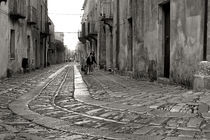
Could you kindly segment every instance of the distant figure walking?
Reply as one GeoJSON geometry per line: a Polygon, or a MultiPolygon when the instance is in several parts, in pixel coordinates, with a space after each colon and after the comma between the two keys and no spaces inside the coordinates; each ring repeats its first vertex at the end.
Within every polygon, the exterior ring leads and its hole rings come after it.
{"type": "Polygon", "coordinates": [[[87,74],[91,74],[89,73],[93,72],[93,65],[94,63],[97,64],[95,58],[94,53],[90,53],[90,54],[87,59],[86,61],[87,67],[87,74]]]}

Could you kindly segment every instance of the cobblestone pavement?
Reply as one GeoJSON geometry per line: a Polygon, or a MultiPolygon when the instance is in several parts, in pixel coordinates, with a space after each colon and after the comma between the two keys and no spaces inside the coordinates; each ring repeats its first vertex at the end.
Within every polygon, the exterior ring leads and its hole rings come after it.
{"type": "Polygon", "coordinates": [[[102,71],[96,71],[90,75],[81,75],[75,64],[67,64],[52,67],[41,71],[37,71],[26,75],[20,75],[11,79],[3,80],[0,85],[1,106],[0,119],[0,138],[5,139],[40,139],[73,140],[110,140],[114,139],[125,140],[189,140],[193,139],[202,140],[206,140],[210,139],[210,113],[209,115],[210,96],[209,91],[197,92],[190,91],[179,86],[161,84],[144,81],[137,81],[124,76],[115,75],[102,71]]]}
{"type": "Polygon", "coordinates": [[[64,66],[65,65],[58,65],[56,66],[52,66],[48,68],[40,70],[37,70],[33,72],[27,74],[21,75],[22,74],[15,75],[11,78],[7,79],[4,79],[0,81],[0,140],[31,140],[54,139],[58,140],[67,139],[87,139],[88,137],[84,135],[80,135],[59,130],[57,130],[53,128],[46,127],[45,125],[40,125],[37,123],[35,123],[28,119],[24,119],[23,117],[19,115],[14,113],[13,111],[9,109],[9,104],[11,103],[22,96],[26,95],[31,91],[35,89],[39,84],[53,74],[58,70],[64,66]]]}
{"type": "MultiPolygon", "coordinates": [[[[210,139],[209,132],[209,120],[210,114],[209,110],[210,100],[210,91],[194,92],[183,88],[179,86],[162,84],[158,83],[153,83],[145,81],[137,81],[124,76],[114,75],[107,72],[96,71],[91,75],[83,75],[84,80],[88,86],[92,100],[96,100],[101,101],[101,106],[107,108],[111,108],[117,110],[112,113],[107,116],[113,119],[117,116],[114,115],[117,112],[123,114],[121,120],[127,122],[125,126],[116,128],[116,132],[121,132],[131,134],[137,134],[147,136],[160,136],[162,140],[197,139],[199,140],[204,139],[210,139]]],[[[156,137],[155,139],[160,139],[156,137]]]]}

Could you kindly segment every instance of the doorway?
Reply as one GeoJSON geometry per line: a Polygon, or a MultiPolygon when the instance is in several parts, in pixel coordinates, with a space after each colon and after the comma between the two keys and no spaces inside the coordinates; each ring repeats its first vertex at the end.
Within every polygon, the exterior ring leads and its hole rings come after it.
{"type": "Polygon", "coordinates": [[[35,42],[35,68],[36,68],[40,67],[38,65],[39,62],[38,61],[38,44],[36,43],[38,43],[36,39],[35,42]]]}
{"type": "Polygon", "coordinates": [[[129,18],[128,21],[129,26],[128,41],[128,71],[133,71],[133,23],[132,18],[129,18]]]}
{"type": "Polygon", "coordinates": [[[170,2],[166,2],[168,3],[164,3],[162,6],[163,11],[164,27],[163,26],[164,34],[164,38],[163,36],[164,42],[163,42],[164,44],[164,51],[163,49],[164,57],[164,76],[165,78],[169,78],[170,76],[170,2]]]}
{"type": "Polygon", "coordinates": [[[27,55],[29,67],[30,69],[30,63],[31,65],[30,61],[31,61],[30,55],[31,57],[30,51],[31,53],[31,40],[30,36],[27,36],[27,41],[28,45],[27,50],[27,55]]]}

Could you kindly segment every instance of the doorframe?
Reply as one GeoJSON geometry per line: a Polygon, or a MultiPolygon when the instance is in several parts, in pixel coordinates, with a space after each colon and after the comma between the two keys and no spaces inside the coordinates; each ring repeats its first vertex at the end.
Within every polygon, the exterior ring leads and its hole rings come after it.
{"type": "MultiPolygon", "coordinates": [[[[157,75],[158,77],[162,77],[166,78],[168,77],[165,77],[165,57],[164,59],[165,53],[165,16],[163,6],[168,3],[170,3],[170,0],[165,0],[165,1],[158,3],[158,39],[159,41],[158,43],[159,49],[158,48],[159,52],[160,55],[158,56],[157,65],[157,70],[158,68],[157,75]]],[[[169,69],[169,79],[170,77],[170,67],[169,69]]],[[[171,47],[171,42],[170,45],[171,47]]],[[[170,62],[171,64],[171,61],[170,62]]]]}
{"type": "Polygon", "coordinates": [[[208,15],[209,17],[208,12],[208,4],[209,4],[208,0],[205,0],[204,5],[205,6],[204,9],[204,36],[203,51],[203,61],[207,61],[207,47],[208,43],[207,45],[208,41],[208,15]]]}
{"type": "Polygon", "coordinates": [[[27,59],[28,57],[29,70],[31,67],[31,45],[32,47],[31,42],[31,36],[29,35],[27,35],[27,59]]]}
{"type": "Polygon", "coordinates": [[[127,37],[128,41],[128,46],[127,50],[128,54],[127,62],[128,64],[127,69],[129,72],[133,72],[133,66],[134,66],[133,62],[134,62],[133,58],[134,54],[133,56],[134,52],[132,51],[134,50],[133,45],[133,37],[134,39],[133,34],[133,18],[131,17],[127,19],[128,21],[128,39],[127,37]]]}

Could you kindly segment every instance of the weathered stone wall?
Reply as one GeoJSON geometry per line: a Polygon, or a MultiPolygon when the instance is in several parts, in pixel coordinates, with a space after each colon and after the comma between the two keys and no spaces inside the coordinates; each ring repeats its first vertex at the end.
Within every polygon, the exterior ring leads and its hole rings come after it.
{"type": "MultiPolygon", "coordinates": [[[[15,56],[14,60],[12,57],[9,61],[8,68],[12,70],[14,72],[21,72],[22,70],[22,62],[23,58],[27,58],[27,23],[22,19],[17,20],[19,21],[11,21],[10,29],[16,30],[15,31],[15,56]]],[[[8,55],[10,55],[9,53],[8,55]]]]}
{"type": "Polygon", "coordinates": [[[0,46],[0,77],[2,77],[6,76],[7,67],[8,63],[9,56],[8,55],[9,49],[8,51],[9,41],[9,27],[7,25],[9,24],[8,9],[8,3],[2,2],[0,4],[0,12],[1,10],[0,15],[0,43],[1,41],[0,46]]]}
{"type": "MultiPolygon", "coordinates": [[[[7,25],[9,29],[9,42],[11,37],[10,34],[11,30],[14,30],[15,34],[15,57],[13,58],[11,58],[10,53],[10,43],[7,47],[9,48],[9,52],[7,53],[9,58],[8,65],[7,67],[15,73],[16,72],[22,72],[22,62],[23,58],[27,58],[27,21],[23,18],[16,19],[9,17],[9,24],[7,25]]],[[[27,7],[26,3],[20,7],[24,9],[24,15],[26,19],[27,17],[27,7]]],[[[13,1],[10,0],[8,1],[8,4],[13,1]]],[[[9,12],[10,8],[8,11],[9,12]]],[[[21,4],[23,4],[22,2],[21,4]]]]}
{"type": "MultiPolygon", "coordinates": [[[[83,32],[85,33],[85,37],[83,39],[87,40],[83,42],[84,44],[83,48],[84,47],[85,47],[84,49],[86,52],[86,56],[84,57],[87,57],[90,53],[94,51],[96,58],[96,59],[99,65],[100,51],[99,47],[100,41],[99,43],[100,37],[97,33],[99,32],[100,28],[99,18],[100,14],[100,0],[85,0],[83,7],[84,8],[84,12],[82,20],[82,24],[85,25],[85,28],[82,28],[83,32]]],[[[82,57],[81,59],[83,59],[82,57]]]]}
{"type": "Polygon", "coordinates": [[[55,44],[55,32],[54,27],[55,27],[53,23],[49,17],[49,22],[51,23],[49,27],[49,34],[50,32],[49,40],[50,44],[48,45],[50,45],[48,51],[48,56],[47,54],[48,59],[48,63],[51,65],[56,64],[56,52],[57,54],[56,49],[54,42],[55,44]]]}
{"type": "Polygon", "coordinates": [[[133,5],[132,3],[133,8],[133,12],[132,10],[133,15],[133,19],[136,19],[134,20],[133,21],[133,51],[134,57],[133,55],[134,65],[134,77],[144,77],[146,76],[147,58],[148,60],[146,49],[144,46],[144,20],[143,20],[145,15],[144,14],[144,0],[133,0],[133,5]]]}
{"type": "MultiPolygon", "coordinates": [[[[204,1],[193,0],[171,0],[170,3],[170,25],[170,60],[171,58],[170,67],[170,79],[178,83],[187,85],[191,85],[193,80],[193,76],[197,68],[198,63],[203,59],[204,16],[204,1]]],[[[161,4],[166,1],[162,0],[133,0],[132,3],[133,32],[133,58],[134,64],[133,68],[135,77],[148,77],[148,71],[152,71],[154,73],[159,77],[164,77],[164,37],[163,39],[164,30],[163,25],[164,27],[163,13],[161,4]]],[[[120,46],[118,60],[119,58],[119,69],[122,71],[126,71],[128,60],[128,34],[129,30],[128,25],[128,14],[129,9],[128,0],[120,0],[119,5],[120,9],[119,16],[120,33],[119,48],[120,46]]],[[[113,45],[114,45],[115,54],[117,57],[117,48],[116,44],[117,36],[117,16],[116,12],[117,2],[113,2],[115,3],[114,26],[114,41],[113,45]]],[[[116,66],[117,60],[118,59],[113,59],[116,66]]]]}
{"type": "Polygon", "coordinates": [[[117,13],[118,9],[118,3],[117,5],[118,0],[114,0],[113,3],[113,27],[112,31],[113,37],[113,69],[117,69],[118,67],[118,45],[119,47],[118,42],[119,42],[118,37],[118,22],[117,24],[118,16],[118,11],[117,13]]]}
{"type": "Polygon", "coordinates": [[[205,1],[208,3],[207,7],[208,11],[206,11],[207,13],[207,47],[206,45],[207,49],[207,60],[210,61],[210,0],[205,1]]]}
{"type": "Polygon", "coordinates": [[[127,0],[120,0],[119,3],[120,10],[119,13],[119,21],[120,31],[120,35],[119,42],[120,40],[119,56],[118,55],[119,59],[119,68],[121,71],[125,71],[126,69],[127,63],[126,65],[127,61],[127,51],[128,43],[127,39],[128,35],[127,16],[127,0]]]}
{"type": "Polygon", "coordinates": [[[113,46],[112,42],[113,44],[112,31],[110,31],[110,29],[106,24],[105,26],[106,40],[106,44],[105,42],[106,46],[106,69],[109,70],[107,69],[112,69],[113,67],[113,60],[112,62],[113,58],[113,46]]]}
{"type": "Polygon", "coordinates": [[[201,60],[202,62],[203,56],[203,48],[204,26],[204,1],[190,0],[180,0],[178,1],[174,0],[172,1],[171,2],[171,14],[172,12],[171,19],[171,78],[178,83],[190,85],[193,80],[193,75],[194,75],[198,65],[201,60]]]}
{"type": "MultiPolygon", "coordinates": [[[[29,59],[29,63],[30,69],[35,69],[36,67],[36,50],[37,48],[36,44],[36,40],[39,41],[40,35],[37,29],[38,25],[39,25],[38,22],[38,9],[37,11],[38,6],[38,2],[37,0],[32,0],[34,1],[30,1],[30,4],[28,0],[27,2],[27,9],[28,10],[28,6],[30,6],[36,9],[37,15],[37,21],[36,23],[31,25],[29,23],[27,26],[27,36],[30,36],[30,49],[28,45],[28,41],[27,44],[27,48],[28,50],[29,48],[29,52],[27,50],[27,58],[29,59]]],[[[29,11],[27,11],[27,13],[28,14],[30,13],[28,13],[29,11]]]]}
{"type": "MultiPolygon", "coordinates": [[[[6,76],[7,69],[11,70],[14,73],[18,72],[22,72],[22,62],[23,58],[28,58],[29,60],[29,67],[34,69],[35,67],[39,68],[40,67],[41,59],[46,57],[46,50],[44,53],[43,47],[41,50],[40,45],[40,31],[45,32],[46,32],[46,28],[48,20],[46,0],[45,1],[41,0],[34,0],[29,4],[27,0],[25,4],[23,1],[20,1],[24,3],[24,5],[21,5],[24,10],[24,14],[25,18],[15,18],[10,17],[9,10],[9,2],[12,2],[12,0],[7,0],[7,2],[1,2],[0,9],[1,9],[0,16],[0,38],[1,42],[0,53],[1,53],[0,58],[0,66],[1,64],[0,73],[0,77],[5,76],[6,76]],[[28,24],[28,5],[32,6],[37,9],[38,15],[38,21],[36,25],[32,25],[28,24]],[[15,57],[11,59],[10,52],[10,38],[11,38],[10,34],[11,30],[15,30],[15,57]],[[42,4],[43,6],[43,10],[42,17],[40,12],[40,10],[42,4]],[[41,23],[41,17],[43,18],[41,23]],[[30,40],[30,45],[29,42],[29,38],[30,40]]],[[[47,48],[47,39],[46,39],[44,40],[43,41],[43,46],[47,48]]]]}

